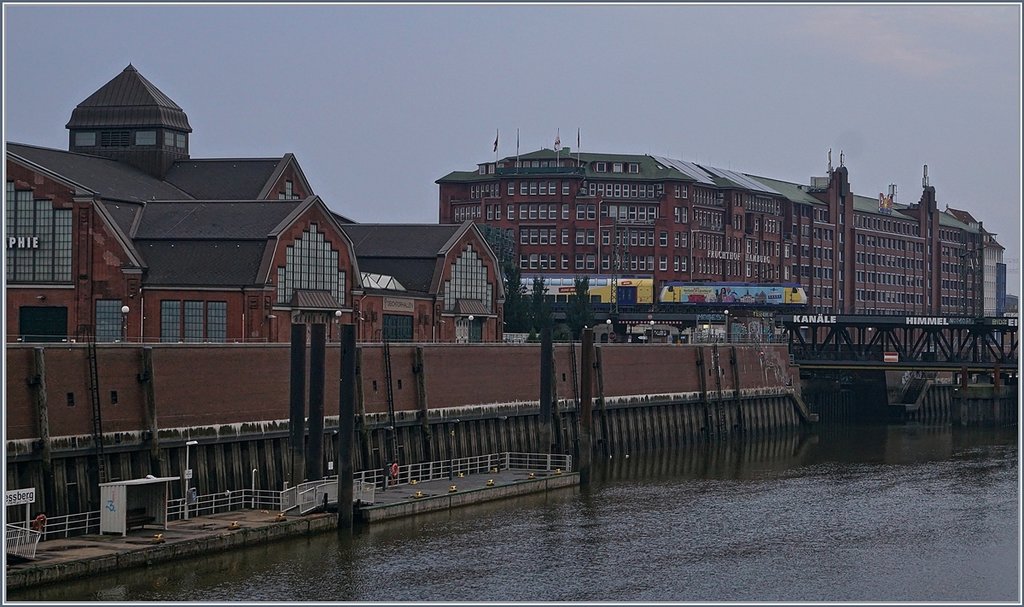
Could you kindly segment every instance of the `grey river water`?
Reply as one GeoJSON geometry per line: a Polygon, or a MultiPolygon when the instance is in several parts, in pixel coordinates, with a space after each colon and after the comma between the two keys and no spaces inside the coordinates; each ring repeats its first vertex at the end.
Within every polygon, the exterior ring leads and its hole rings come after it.
{"type": "Polygon", "coordinates": [[[593,486],[381,524],[343,540],[332,532],[184,562],[173,563],[10,594],[13,601],[309,601],[671,601],[1020,601],[1020,521],[1017,429],[962,429],[908,425],[831,429],[812,434],[655,454],[621,454],[598,465],[593,486]]]}

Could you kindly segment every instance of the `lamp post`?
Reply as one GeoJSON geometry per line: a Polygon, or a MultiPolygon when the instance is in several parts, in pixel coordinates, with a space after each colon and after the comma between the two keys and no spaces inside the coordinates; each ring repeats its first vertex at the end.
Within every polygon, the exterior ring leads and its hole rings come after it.
{"type": "Polygon", "coordinates": [[[654,335],[654,328],[655,322],[653,319],[649,321],[650,330],[650,334],[648,340],[648,344],[649,344],[653,343],[654,335]]]}
{"type": "Polygon", "coordinates": [[[339,327],[338,333],[339,341],[340,343],[341,335],[340,326],[342,314],[343,314],[341,310],[336,310],[334,316],[335,314],[335,322],[339,327]]]}
{"type": "Polygon", "coordinates": [[[122,314],[122,341],[127,342],[127,316],[130,310],[129,306],[123,305],[120,310],[122,314]]]}
{"type": "Polygon", "coordinates": [[[728,309],[724,309],[725,323],[725,341],[728,342],[730,341],[730,313],[728,309]]]}
{"type": "Polygon", "coordinates": [[[190,454],[190,450],[191,446],[197,445],[199,441],[193,440],[186,441],[186,465],[184,473],[185,485],[184,498],[185,502],[184,517],[186,521],[189,517],[189,482],[192,477],[192,471],[189,466],[190,454]]]}
{"type": "Polygon", "coordinates": [[[471,343],[473,342],[473,325],[475,318],[472,314],[468,316],[468,320],[469,324],[467,329],[468,331],[467,341],[471,343]]]}
{"type": "Polygon", "coordinates": [[[612,340],[611,336],[613,332],[612,321],[609,317],[605,322],[607,329],[607,337],[609,344],[612,340]]]}

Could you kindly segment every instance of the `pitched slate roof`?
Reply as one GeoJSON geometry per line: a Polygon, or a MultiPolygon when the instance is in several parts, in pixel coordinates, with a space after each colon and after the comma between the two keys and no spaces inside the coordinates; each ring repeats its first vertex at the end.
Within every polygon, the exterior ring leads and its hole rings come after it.
{"type": "Polygon", "coordinates": [[[352,241],[357,257],[420,258],[428,257],[434,260],[447,242],[462,226],[457,224],[349,224],[342,227],[352,241]]]}
{"type": "Polygon", "coordinates": [[[189,193],[194,198],[204,200],[256,200],[283,159],[279,158],[261,158],[259,159],[190,159],[176,161],[165,176],[166,181],[189,193]]]}
{"type": "Polygon", "coordinates": [[[136,239],[133,244],[145,261],[148,269],[146,279],[146,286],[203,287],[248,286],[258,284],[257,277],[267,242],[255,240],[238,241],[228,240],[214,240],[204,241],[176,239],[164,240],[148,240],[136,239]]]}
{"type": "Polygon", "coordinates": [[[429,294],[437,267],[438,257],[444,254],[446,245],[463,226],[454,224],[349,224],[341,226],[352,241],[360,271],[395,277],[411,293],[429,294]]]}
{"type": "Polygon", "coordinates": [[[111,127],[168,127],[182,131],[192,132],[187,117],[181,108],[129,64],[124,70],[78,105],[73,112],[65,128],[72,129],[111,127]]]}
{"type": "Polygon", "coordinates": [[[263,240],[291,213],[305,201],[276,201],[155,201],[147,204],[135,232],[131,236],[136,239],[187,239],[198,240],[221,239],[250,239],[263,240]]]}
{"type": "MultiPolygon", "coordinates": [[[[361,257],[357,255],[360,271],[392,277],[399,281],[405,289],[404,294],[429,294],[438,259],[390,258],[372,258],[361,257]]],[[[368,291],[373,288],[369,285],[363,285],[368,291]]]]}
{"type": "Polygon", "coordinates": [[[189,194],[169,183],[160,180],[125,163],[102,157],[28,145],[8,142],[7,147],[8,154],[40,166],[64,177],[107,199],[123,201],[180,200],[194,198],[189,194]]]}

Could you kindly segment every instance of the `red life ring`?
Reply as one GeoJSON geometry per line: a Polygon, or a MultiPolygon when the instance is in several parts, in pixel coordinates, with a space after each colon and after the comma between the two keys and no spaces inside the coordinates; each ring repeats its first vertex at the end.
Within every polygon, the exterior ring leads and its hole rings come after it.
{"type": "Polygon", "coordinates": [[[399,478],[398,477],[399,471],[399,467],[397,463],[398,462],[393,462],[390,467],[390,476],[395,479],[399,478]]]}
{"type": "Polygon", "coordinates": [[[40,513],[33,520],[31,524],[32,529],[38,532],[43,533],[45,530],[46,522],[46,518],[45,514],[40,513]]]}

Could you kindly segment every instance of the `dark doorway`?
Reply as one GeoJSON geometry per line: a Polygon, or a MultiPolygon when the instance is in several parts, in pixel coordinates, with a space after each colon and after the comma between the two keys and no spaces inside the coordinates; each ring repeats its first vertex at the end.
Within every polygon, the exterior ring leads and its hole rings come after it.
{"type": "Polygon", "coordinates": [[[24,306],[19,309],[19,340],[27,342],[59,342],[68,338],[67,321],[68,312],[66,307],[54,307],[24,306]]]}

